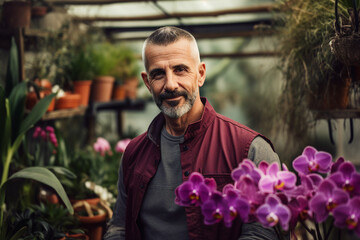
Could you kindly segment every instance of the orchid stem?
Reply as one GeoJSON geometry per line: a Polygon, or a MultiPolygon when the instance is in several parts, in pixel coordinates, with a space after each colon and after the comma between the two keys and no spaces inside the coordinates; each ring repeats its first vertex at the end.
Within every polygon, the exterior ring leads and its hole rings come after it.
{"type": "Polygon", "coordinates": [[[330,234],[333,228],[334,219],[332,219],[330,226],[327,232],[324,232],[325,236],[325,239],[329,239],[330,234]]]}
{"type": "Polygon", "coordinates": [[[305,223],[304,221],[300,219],[301,226],[302,225],[305,229],[305,230],[313,236],[314,240],[318,240],[318,239],[314,230],[309,228],[305,223]]]}
{"type": "Polygon", "coordinates": [[[276,234],[278,239],[281,240],[279,230],[277,226],[272,227],[274,228],[276,234]]]}
{"type": "Polygon", "coordinates": [[[322,240],[321,232],[320,231],[319,224],[317,223],[315,223],[316,231],[317,235],[319,240],[322,240]]]}

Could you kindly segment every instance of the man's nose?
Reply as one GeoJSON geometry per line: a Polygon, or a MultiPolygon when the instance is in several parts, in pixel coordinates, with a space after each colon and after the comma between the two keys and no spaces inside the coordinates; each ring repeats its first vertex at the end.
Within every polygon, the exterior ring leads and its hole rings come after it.
{"type": "Polygon", "coordinates": [[[166,75],[165,89],[169,91],[173,91],[177,89],[178,88],[178,84],[176,78],[171,72],[167,72],[166,75]]]}

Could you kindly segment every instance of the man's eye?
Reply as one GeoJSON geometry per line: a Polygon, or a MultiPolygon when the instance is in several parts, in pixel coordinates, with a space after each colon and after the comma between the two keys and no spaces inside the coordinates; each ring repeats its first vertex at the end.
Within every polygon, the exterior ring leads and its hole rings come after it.
{"type": "Polygon", "coordinates": [[[156,72],[152,74],[151,73],[150,78],[153,80],[158,80],[162,78],[164,74],[161,72],[156,72]]]}
{"type": "Polygon", "coordinates": [[[179,67],[174,70],[177,72],[182,72],[186,70],[185,67],[179,67]]]}

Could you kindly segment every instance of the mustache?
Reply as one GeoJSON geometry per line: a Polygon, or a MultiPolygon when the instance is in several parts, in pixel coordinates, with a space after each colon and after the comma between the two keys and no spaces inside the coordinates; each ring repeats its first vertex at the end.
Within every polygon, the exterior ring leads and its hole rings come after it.
{"type": "Polygon", "coordinates": [[[159,96],[159,97],[161,101],[166,99],[173,98],[181,96],[185,97],[186,100],[188,97],[188,95],[186,91],[166,91],[162,93],[159,96]]]}

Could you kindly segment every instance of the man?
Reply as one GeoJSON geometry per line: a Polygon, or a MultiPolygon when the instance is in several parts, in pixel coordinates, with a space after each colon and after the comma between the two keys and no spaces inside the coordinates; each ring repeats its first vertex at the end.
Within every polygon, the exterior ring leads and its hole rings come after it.
{"type": "Polygon", "coordinates": [[[216,181],[220,190],[225,184],[233,182],[230,175],[232,169],[236,168],[243,158],[249,158],[257,163],[263,160],[270,162],[279,161],[277,154],[273,151],[270,141],[254,131],[234,121],[216,113],[207,100],[199,96],[199,88],[205,83],[206,69],[205,63],[201,62],[196,41],[192,35],[186,31],[173,27],[165,27],[157,30],[148,37],[143,46],[143,59],[146,71],[141,74],[145,84],[153,96],[154,100],[161,112],[150,125],[147,132],[132,140],[124,153],[119,173],[118,190],[118,197],[112,218],[105,236],[105,240],[120,239],[128,239],[132,240],[141,239],[180,239],[276,239],[275,233],[270,229],[266,229],[257,224],[242,224],[238,221],[234,223],[232,228],[225,228],[222,223],[208,226],[204,224],[199,207],[180,207],[174,203],[175,195],[175,188],[188,178],[191,172],[200,172],[206,177],[213,177],[216,181]]]}

